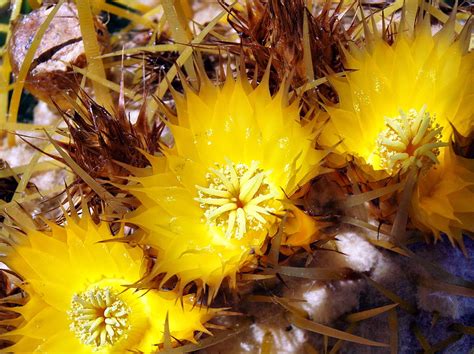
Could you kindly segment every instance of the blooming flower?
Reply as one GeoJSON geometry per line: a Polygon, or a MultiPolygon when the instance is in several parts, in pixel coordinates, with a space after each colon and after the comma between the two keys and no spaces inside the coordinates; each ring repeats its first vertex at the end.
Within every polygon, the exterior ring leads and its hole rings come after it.
{"type": "Polygon", "coordinates": [[[330,119],[322,136],[323,141],[332,145],[342,140],[338,148],[339,153],[346,152],[360,158],[375,170],[382,170],[393,174],[414,164],[426,168],[438,163],[438,157],[451,138],[452,124],[465,136],[473,129],[474,122],[472,118],[474,103],[469,98],[474,89],[469,83],[473,72],[473,54],[464,54],[464,41],[454,40],[452,30],[448,26],[436,36],[432,36],[428,17],[417,25],[413,38],[403,33],[396,37],[395,43],[391,45],[381,38],[367,39],[367,45],[360,49],[352,48],[346,54],[346,67],[355,70],[348,72],[344,78],[332,78],[331,81],[339,95],[340,103],[337,107],[327,107],[330,119]]]}
{"type": "Polygon", "coordinates": [[[132,248],[125,244],[116,242],[100,243],[113,237],[106,222],[96,226],[86,214],[81,218],[68,218],[66,227],[51,225],[52,233],[26,229],[24,234],[17,235],[18,241],[7,247],[4,262],[23,279],[22,287],[28,295],[28,300],[23,306],[9,308],[20,314],[20,322],[16,329],[1,335],[14,343],[8,350],[14,352],[46,352],[103,353],[139,350],[145,352],[155,351],[158,345],[163,342],[165,323],[168,314],[170,335],[175,339],[194,341],[194,331],[208,332],[203,324],[215,315],[216,310],[193,305],[193,295],[183,296],[183,305],[177,300],[179,296],[174,292],[150,290],[137,291],[123,287],[137,281],[143,275],[144,255],[140,248],[132,248]]]}
{"type": "Polygon", "coordinates": [[[240,78],[235,81],[229,78],[221,88],[205,81],[197,94],[187,87],[184,98],[175,94],[178,115],[169,124],[175,143],[172,148],[164,147],[164,156],[150,156],[152,169],[143,170],[134,179],[139,185],[126,187],[144,204],[128,217],[127,221],[135,224],[149,232],[145,242],[158,249],[158,261],[150,277],[166,272],[163,282],[175,275],[179,278],[181,289],[193,280],[200,286],[209,285],[211,296],[219,287],[224,278],[229,277],[231,285],[235,285],[236,274],[255,262],[255,256],[264,253],[267,238],[275,234],[285,210],[282,200],[289,196],[318,173],[320,160],[324,157],[324,152],[314,150],[315,122],[300,122],[298,101],[288,106],[284,89],[272,98],[266,82],[253,89],[247,81],[240,78]]]}
{"type": "Polygon", "coordinates": [[[418,168],[420,173],[413,195],[411,216],[414,223],[425,230],[431,230],[437,234],[442,230],[451,238],[460,240],[461,229],[474,230],[472,223],[464,221],[474,217],[472,208],[467,205],[473,196],[472,185],[474,181],[471,167],[457,166],[461,159],[453,155],[448,146],[452,140],[453,126],[464,136],[468,136],[474,127],[474,103],[472,99],[474,88],[471,82],[474,66],[474,53],[465,53],[466,35],[456,40],[453,28],[448,24],[436,35],[432,36],[429,16],[419,20],[412,35],[401,31],[392,45],[371,33],[366,40],[366,45],[360,49],[353,47],[346,53],[346,67],[355,70],[348,72],[344,78],[332,78],[331,81],[339,95],[340,102],[337,107],[327,107],[330,119],[322,135],[323,143],[332,145],[340,141],[337,151],[355,156],[362,165],[368,165],[374,177],[382,172],[382,177],[406,172],[411,167],[418,168]]]}

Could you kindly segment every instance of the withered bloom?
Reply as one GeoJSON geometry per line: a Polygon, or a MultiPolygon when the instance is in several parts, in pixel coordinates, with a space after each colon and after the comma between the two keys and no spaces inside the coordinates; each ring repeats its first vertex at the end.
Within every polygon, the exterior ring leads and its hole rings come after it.
{"type": "Polygon", "coordinates": [[[78,175],[75,182],[71,185],[68,192],[72,197],[81,196],[94,211],[94,218],[100,212],[105,198],[88,184],[78,170],[77,166],[102,187],[107,194],[115,197],[121,190],[114,185],[118,183],[123,183],[123,178],[130,175],[130,168],[143,168],[150,164],[144,153],[153,154],[158,151],[161,136],[164,126],[157,119],[154,124],[148,122],[146,112],[146,100],[142,106],[134,123],[126,111],[123,96],[121,96],[114,112],[110,112],[100,105],[84,91],[79,91],[76,100],[70,98],[69,102],[74,105],[74,110],[65,111],[61,112],[68,128],[64,133],[71,141],[56,141],[57,145],[78,165],[73,167],[70,161],[59,156],[49,155],[67,165],[78,175]]]}
{"type": "Polygon", "coordinates": [[[240,36],[242,45],[231,45],[231,50],[237,54],[242,51],[243,56],[251,59],[248,65],[254,65],[254,68],[250,68],[251,72],[258,69],[262,75],[270,60],[272,66],[271,77],[273,85],[277,87],[289,74],[293,74],[291,84],[294,88],[298,88],[310,80],[324,77],[327,73],[327,68],[337,72],[342,71],[342,66],[339,43],[347,43],[351,29],[346,30],[340,18],[343,11],[342,2],[332,11],[330,1],[325,2],[319,14],[315,15],[308,10],[303,0],[292,0],[288,1],[272,0],[267,1],[259,0],[249,1],[245,10],[229,9],[229,22],[240,36]],[[308,57],[311,61],[312,67],[307,66],[308,57]],[[310,48],[310,53],[305,53],[306,48],[310,48]]]}

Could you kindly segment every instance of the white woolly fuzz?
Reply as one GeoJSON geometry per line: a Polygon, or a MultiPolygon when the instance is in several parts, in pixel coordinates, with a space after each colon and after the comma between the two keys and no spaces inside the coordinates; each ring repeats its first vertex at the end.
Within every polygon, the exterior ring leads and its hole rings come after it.
{"type": "Polygon", "coordinates": [[[39,125],[50,126],[59,121],[60,116],[56,109],[51,107],[46,103],[40,100],[35,107],[33,113],[34,124],[39,125]]]}
{"type": "MultiPolygon", "coordinates": [[[[364,280],[348,280],[334,281],[329,284],[315,281],[304,281],[296,280],[288,280],[288,286],[285,290],[285,297],[304,301],[293,304],[307,312],[310,318],[319,323],[329,324],[341,316],[358,308],[360,296],[367,284],[364,280]]],[[[337,249],[340,253],[327,251],[318,253],[315,257],[313,266],[320,267],[347,267],[359,272],[369,275],[372,279],[385,285],[397,281],[401,273],[399,267],[392,259],[388,252],[382,252],[367,241],[361,230],[355,230],[360,233],[352,231],[343,232],[337,235],[337,249]]]]}
{"type": "Polygon", "coordinates": [[[10,148],[6,146],[6,142],[0,150],[0,159],[5,160],[12,169],[16,167],[25,165],[29,163],[34,152],[34,150],[24,143],[20,143],[10,148]]]}
{"type": "Polygon", "coordinates": [[[310,318],[316,322],[325,324],[329,324],[342,315],[358,307],[359,303],[359,297],[365,286],[362,280],[353,281],[352,279],[345,281],[336,281],[329,284],[322,284],[321,282],[311,281],[300,282],[299,286],[296,282],[289,287],[292,288],[287,290],[285,296],[291,298],[304,300],[305,301],[292,303],[298,307],[307,312],[310,318]]]}
{"type": "Polygon", "coordinates": [[[356,271],[363,272],[371,271],[374,267],[379,257],[379,253],[377,249],[368,242],[362,237],[353,232],[347,232],[337,235],[337,244],[338,250],[344,253],[347,266],[356,271]]]}
{"type": "Polygon", "coordinates": [[[249,344],[250,343],[241,342],[240,346],[242,350],[249,352],[259,352],[255,350],[260,347],[267,332],[271,334],[273,338],[273,347],[276,353],[297,353],[302,351],[302,346],[307,340],[307,336],[305,331],[293,326],[289,331],[290,325],[282,316],[278,316],[274,321],[267,323],[260,323],[252,325],[250,329],[254,340],[258,344],[257,346],[249,344]]]}
{"type": "Polygon", "coordinates": [[[35,184],[37,188],[41,191],[47,191],[52,189],[57,186],[64,186],[64,182],[66,177],[66,171],[58,169],[56,170],[52,170],[39,174],[34,177],[32,177],[30,181],[35,184]]]}
{"type": "Polygon", "coordinates": [[[417,292],[417,302],[419,307],[429,312],[439,312],[440,315],[444,317],[448,317],[456,320],[460,318],[464,315],[463,307],[460,303],[460,298],[456,296],[452,296],[446,293],[440,292],[433,292],[433,290],[420,286],[417,292]]]}
{"type": "Polygon", "coordinates": [[[401,274],[398,266],[391,258],[387,252],[382,252],[365,239],[366,234],[349,231],[339,234],[337,237],[337,246],[339,251],[345,254],[346,265],[356,271],[363,272],[369,272],[371,278],[378,282],[382,282],[387,284],[395,281],[401,274]]]}
{"type": "Polygon", "coordinates": [[[228,354],[251,353],[260,353],[261,348],[264,338],[267,333],[271,335],[272,339],[272,353],[284,354],[304,352],[303,346],[308,340],[308,336],[306,331],[290,325],[285,316],[285,310],[275,304],[268,304],[256,303],[251,305],[247,312],[252,313],[255,317],[255,323],[251,325],[249,329],[234,337],[207,349],[205,353],[224,353],[228,354]]]}

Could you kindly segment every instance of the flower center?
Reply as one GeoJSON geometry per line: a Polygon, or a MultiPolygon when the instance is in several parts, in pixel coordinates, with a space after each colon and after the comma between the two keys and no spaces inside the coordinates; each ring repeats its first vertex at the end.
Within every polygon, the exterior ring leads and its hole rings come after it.
{"type": "Polygon", "coordinates": [[[258,167],[258,163],[253,160],[250,166],[241,163],[237,164],[229,161],[224,167],[216,163],[216,168],[210,169],[206,176],[208,187],[196,186],[199,197],[194,199],[199,203],[209,224],[223,227],[228,238],[235,237],[240,240],[248,230],[261,230],[268,222],[268,217],[276,210],[270,206],[275,196],[272,191],[264,171],[258,167]]]}
{"type": "Polygon", "coordinates": [[[93,346],[98,349],[107,345],[113,345],[123,337],[126,336],[126,333],[129,328],[129,320],[130,308],[118,297],[118,293],[109,287],[100,288],[95,287],[79,294],[74,294],[68,314],[71,321],[70,328],[80,340],[84,344],[93,346]]]}
{"type": "Polygon", "coordinates": [[[380,133],[377,140],[377,153],[381,158],[382,167],[392,173],[400,170],[404,173],[411,166],[415,165],[420,168],[427,169],[433,165],[438,163],[439,148],[449,145],[441,141],[441,136],[442,129],[426,111],[425,105],[419,112],[414,109],[410,109],[407,114],[400,110],[400,115],[392,118],[386,118],[385,121],[387,128],[380,133]]]}

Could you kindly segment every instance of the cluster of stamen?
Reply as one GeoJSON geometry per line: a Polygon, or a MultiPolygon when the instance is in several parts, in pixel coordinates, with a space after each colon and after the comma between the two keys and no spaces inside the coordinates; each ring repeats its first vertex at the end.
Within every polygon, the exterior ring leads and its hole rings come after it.
{"type": "Polygon", "coordinates": [[[426,169],[439,162],[437,157],[441,147],[447,146],[447,143],[441,142],[441,135],[442,129],[426,111],[426,107],[423,107],[419,112],[414,109],[409,110],[407,114],[400,110],[400,115],[392,118],[386,118],[385,121],[387,128],[380,133],[377,142],[377,154],[381,157],[382,167],[393,173],[398,171],[405,172],[410,166],[426,169]]]}
{"type": "Polygon", "coordinates": [[[125,337],[129,326],[129,322],[128,318],[130,313],[128,306],[118,297],[118,293],[108,287],[101,288],[96,287],[79,294],[74,294],[68,315],[71,321],[70,329],[82,343],[93,346],[96,350],[108,345],[113,345],[119,340],[125,337]]]}
{"type": "Polygon", "coordinates": [[[237,164],[229,161],[223,166],[218,164],[206,174],[207,186],[196,186],[199,198],[195,198],[200,204],[207,222],[223,228],[228,238],[234,237],[240,239],[250,230],[262,230],[268,222],[268,216],[276,210],[270,206],[276,197],[271,189],[264,171],[258,167],[258,163],[253,160],[250,166],[241,163],[237,164]]]}

